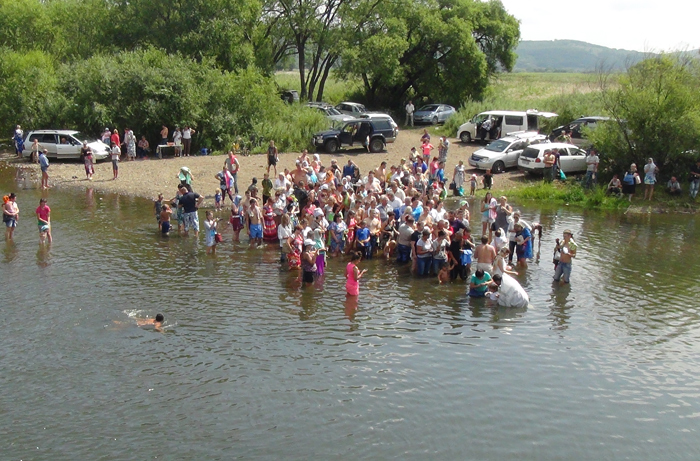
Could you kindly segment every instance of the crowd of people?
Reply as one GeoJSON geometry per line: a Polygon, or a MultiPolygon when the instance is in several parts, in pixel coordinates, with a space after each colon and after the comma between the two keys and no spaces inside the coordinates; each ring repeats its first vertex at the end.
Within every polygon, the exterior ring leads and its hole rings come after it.
{"type": "MultiPolygon", "coordinates": [[[[208,253],[215,253],[217,245],[223,242],[222,232],[231,233],[232,242],[241,242],[241,230],[247,234],[249,247],[273,245],[279,248],[280,262],[285,268],[297,271],[303,283],[312,283],[324,274],[327,258],[349,258],[346,270],[348,296],[356,296],[359,288],[358,282],[366,272],[358,267],[364,259],[383,258],[407,266],[418,277],[434,277],[438,283],[461,281],[468,283],[470,296],[490,297],[513,306],[527,305],[527,295],[512,275],[517,275],[516,268],[526,268],[528,259],[533,257],[533,239],[541,236],[542,226],[525,222],[504,196],[497,199],[488,191],[476,210],[471,210],[467,200],[461,198],[450,210],[444,205],[448,192],[444,167],[447,157],[446,143],[440,143],[441,155],[431,160],[430,147],[415,151],[394,166],[382,161],[374,170],[362,172],[351,158],[343,166],[334,158],[325,166],[318,155],[304,151],[296,158],[294,168],[277,171],[278,153],[273,141],[268,148],[268,166],[261,182],[255,177],[248,186],[237,184],[241,166],[233,151],[228,153],[219,172],[214,177],[218,184],[214,191],[215,208],[206,212],[203,228],[208,253]],[[472,212],[478,213],[482,226],[480,235],[474,238],[470,220],[472,212]],[[269,175],[271,167],[276,173],[274,178],[269,175]]],[[[178,233],[199,235],[200,227],[197,210],[205,197],[193,190],[194,177],[186,166],[178,174],[178,191],[167,201],[161,193],[154,201],[154,209],[160,230],[165,236],[175,229],[170,220],[176,220],[178,233]]],[[[559,260],[563,271],[556,279],[564,283],[569,283],[570,259],[576,253],[567,251],[559,260]]],[[[455,197],[460,195],[459,185],[464,176],[463,162],[459,162],[453,173],[451,188],[455,197]]],[[[491,174],[481,183],[486,189],[492,186],[491,174]]],[[[425,131],[422,145],[430,144],[429,134],[425,131]]]]}

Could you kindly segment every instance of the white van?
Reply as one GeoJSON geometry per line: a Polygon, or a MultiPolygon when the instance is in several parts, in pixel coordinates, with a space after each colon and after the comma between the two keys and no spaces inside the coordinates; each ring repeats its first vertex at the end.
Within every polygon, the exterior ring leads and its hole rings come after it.
{"type": "Polygon", "coordinates": [[[536,110],[520,111],[512,111],[494,110],[480,113],[475,116],[469,121],[460,126],[457,133],[457,137],[464,143],[468,143],[478,139],[485,140],[494,140],[513,132],[524,131],[538,131],[539,127],[539,117],[551,118],[558,115],[550,112],[540,112],[536,110]],[[485,127],[482,126],[487,122],[485,127]]]}

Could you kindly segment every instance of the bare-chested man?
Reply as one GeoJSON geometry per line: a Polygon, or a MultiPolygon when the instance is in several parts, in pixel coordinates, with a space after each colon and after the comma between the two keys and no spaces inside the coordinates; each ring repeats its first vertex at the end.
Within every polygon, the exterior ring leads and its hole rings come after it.
{"type": "Polygon", "coordinates": [[[492,266],[495,259],[497,255],[496,251],[494,247],[488,243],[488,237],[484,235],[481,238],[481,244],[477,246],[474,252],[474,256],[478,261],[476,268],[478,270],[480,269],[490,274],[493,270],[492,266]]]}
{"type": "Polygon", "coordinates": [[[302,162],[298,161],[296,163],[296,168],[291,172],[292,180],[293,184],[297,184],[301,181],[305,182],[307,178],[307,174],[306,170],[302,168],[302,162]]]}

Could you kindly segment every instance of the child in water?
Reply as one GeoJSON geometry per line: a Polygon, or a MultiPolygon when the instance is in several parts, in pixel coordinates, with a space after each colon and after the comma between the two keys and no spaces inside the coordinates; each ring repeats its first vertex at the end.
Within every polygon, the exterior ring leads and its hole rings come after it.
{"type": "Polygon", "coordinates": [[[38,220],[38,224],[40,235],[40,243],[43,244],[48,240],[49,245],[52,241],[50,218],[50,209],[45,198],[41,198],[39,206],[35,211],[38,220]]]}
{"type": "Polygon", "coordinates": [[[163,204],[162,209],[159,216],[159,227],[163,236],[168,236],[171,228],[171,224],[170,222],[172,214],[172,208],[167,204],[163,204]]]}
{"type": "Polygon", "coordinates": [[[158,225],[159,230],[161,230],[161,217],[160,217],[163,206],[163,194],[159,192],[157,199],[154,200],[154,212],[158,225]]]}
{"type": "Polygon", "coordinates": [[[216,242],[217,226],[217,219],[215,219],[212,211],[206,211],[206,219],[204,222],[205,234],[206,254],[215,254],[216,250],[217,240],[216,242]]]}
{"type": "Polygon", "coordinates": [[[448,262],[442,266],[438,273],[438,281],[440,285],[446,282],[449,282],[451,278],[450,274],[457,262],[453,259],[448,259],[448,262]]]}
{"type": "Polygon", "coordinates": [[[222,193],[220,188],[216,188],[215,191],[214,197],[215,201],[215,210],[216,212],[220,212],[222,208],[222,193]]]}

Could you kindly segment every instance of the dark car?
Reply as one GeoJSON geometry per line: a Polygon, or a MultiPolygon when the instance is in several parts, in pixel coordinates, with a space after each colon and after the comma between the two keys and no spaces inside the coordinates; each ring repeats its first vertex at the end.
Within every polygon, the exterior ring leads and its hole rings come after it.
{"type": "Polygon", "coordinates": [[[345,122],[339,129],[334,129],[318,133],[313,136],[312,142],[318,149],[322,149],[329,153],[334,153],[343,148],[368,148],[370,152],[375,153],[381,152],[387,143],[391,143],[395,141],[396,134],[389,117],[383,118],[378,117],[369,119],[356,119],[345,122]]]}
{"type": "Polygon", "coordinates": [[[590,143],[586,139],[585,129],[594,129],[601,123],[608,122],[612,120],[610,117],[597,116],[580,117],[568,124],[556,128],[550,133],[549,138],[552,142],[558,141],[563,142],[569,142],[577,146],[590,146],[590,143]],[[564,132],[570,133],[570,140],[564,137],[564,132]]]}
{"type": "Polygon", "coordinates": [[[280,96],[282,100],[289,104],[298,103],[300,100],[298,92],[295,90],[281,90],[280,92],[280,96]]]}

